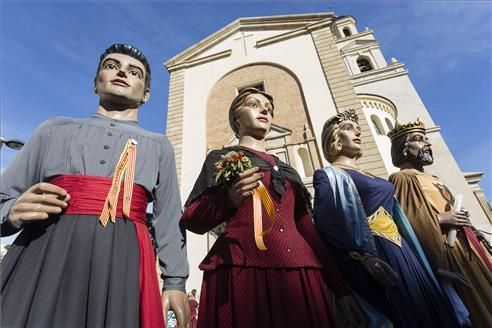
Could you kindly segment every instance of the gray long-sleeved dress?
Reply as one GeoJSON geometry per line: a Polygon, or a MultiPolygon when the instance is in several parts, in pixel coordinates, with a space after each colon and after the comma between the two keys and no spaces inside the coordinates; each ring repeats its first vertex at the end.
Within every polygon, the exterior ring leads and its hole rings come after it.
{"type": "MultiPolygon", "coordinates": [[[[126,220],[116,220],[116,224],[109,223],[106,227],[102,227],[95,216],[63,215],[58,218],[36,223],[27,223],[2,262],[2,325],[38,326],[58,324],[63,326],[74,325],[98,326],[102,325],[127,326],[138,325],[138,270],[139,252],[134,223],[126,220]],[[126,307],[125,313],[121,313],[121,301],[126,307]],[[80,314],[67,314],[75,308],[80,314]]],[[[88,119],[78,119],[59,117],[52,118],[43,123],[1,177],[0,196],[0,217],[2,221],[2,237],[17,232],[6,219],[16,198],[34,184],[65,174],[112,177],[121,152],[130,137],[138,141],[135,173],[135,183],[144,187],[153,202],[153,224],[158,255],[164,280],[164,289],[185,290],[185,281],[188,274],[185,233],[179,225],[182,207],[178,189],[173,148],[165,136],[147,131],[139,127],[137,122],[114,120],[97,113],[88,119]]]]}

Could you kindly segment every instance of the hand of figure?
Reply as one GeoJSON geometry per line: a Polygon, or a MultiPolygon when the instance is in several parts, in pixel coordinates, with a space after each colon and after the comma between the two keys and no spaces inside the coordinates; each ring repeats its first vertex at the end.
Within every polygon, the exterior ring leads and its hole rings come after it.
{"type": "Polygon", "coordinates": [[[339,300],[343,314],[343,317],[346,319],[345,326],[350,328],[354,327],[359,328],[367,327],[368,324],[365,316],[358,304],[352,296],[348,295],[339,300]]]}
{"type": "Polygon", "coordinates": [[[231,186],[228,191],[228,203],[229,209],[236,209],[242,206],[245,199],[253,195],[253,190],[259,186],[259,182],[263,176],[263,173],[258,173],[259,167],[254,167],[239,174],[231,186]]]}
{"type": "Polygon", "coordinates": [[[437,272],[437,276],[440,278],[449,280],[467,287],[471,289],[471,286],[464,276],[457,272],[454,272],[439,268],[437,272]]]}
{"type": "Polygon", "coordinates": [[[68,205],[68,201],[70,200],[70,196],[67,191],[53,184],[43,182],[34,185],[18,197],[12,206],[9,212],[8,218],[11,224],[15,227],[19,227],[26,222],[44,220],[48,219],[50,215],[60,214],[68,205]]]}
{"type": "Polygon", "coordinates": [[[399,278],[397,273],[391,268],[391,266],[384,261],[374,256],[371,256],[364,260],[362,263],[366,271],[377,281],[383,285],[387,288],[394,286],[396,282],[399,278]]]}
{"type": "Polygon", "coordinates": [[[467,226],[471,226],[471,223],[468,217],[470,217],[469,216],[468,212],[462,211],[457,212],[451,211],[447,211],[449,212],[443,212],[438,215],[439,223],[442,227],[448,228],[453,227],[467,226]]]}
{"type": "Polygon", "coordinates": [[[177,328],[186,328],[189,326],[190,316],[190,312],[188,300],[187,296],[184,292],[177,290],[166,290],[168,291],[163,291],[161,296],[164,315],[164,319],[166,322],[168,310],[173,310],[176,316],[177,324],[177,328]]]}

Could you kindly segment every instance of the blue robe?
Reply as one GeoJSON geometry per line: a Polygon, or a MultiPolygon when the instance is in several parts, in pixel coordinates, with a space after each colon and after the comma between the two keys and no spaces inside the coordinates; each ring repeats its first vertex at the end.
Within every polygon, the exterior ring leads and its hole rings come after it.
{"type": "Polygon", "coordinates": [[[371,326],[380,327],[386,324],[385,317],[392,321],[395,327],[455,327],[459,326],[450,303],[443,293],[405,216],[395,199],[393,185],[385,180],[367,176],[352,170],[345,171],[332,167],[316,171],[313,179],[315,191],[314,213],[316,226],[335,258],[340,270],[350,285],[363,301],[363,307],[371,320],[371,326]],[[394,287],[385,288],[377,282],[365,271],[360,263],[348,256],[348,252],[356,252],[361,254],[370,253],[387,262],[399,275],[399,279],[394,287]],[[399,243],[384,235],[372,230],[367,218],[378,211],[384,211],[396,224],[399,243]]]}

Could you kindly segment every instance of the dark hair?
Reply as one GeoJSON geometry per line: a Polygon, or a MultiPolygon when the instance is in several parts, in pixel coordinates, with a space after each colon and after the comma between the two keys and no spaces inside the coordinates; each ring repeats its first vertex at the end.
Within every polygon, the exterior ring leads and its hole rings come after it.
{"type": "Polygon", "coordinates": [[[128,44],[113,44],[103,52],[100,56],[99,63],[97,69],[95,81],[100,71],[102,62],[107,55],[114,53],[122,54],[127,55],[141,62],[144,66],[146,71],[145,74],[145,90],[150,88],[151,75],[151,71],[150,66],[146,58],[140,50],[133,46],[128,44]]]}
{"type": "Polygon", "coordinates": [[[392,162],[395,167],[400,167],[400,165],[408,160],[407,154],[407,150],[409,134],[405,134],[392,140],[391,145],[391,156],[392,162]]]}
{"type": "Polygon", "coordinates": [[[239,93],[233,100],[230,107],[229,112],[229,123],[231,128],[234,132],[237,137],[239,132],[235,124],[235,120],[236,118],[235,113],[238,108],[242,106],[249,95],[254,94],[260,94],[264,96],[268,99],[272,106],[272,118],[273,116],[273,110],[274,108],[273,97],[269,94],[252,87],[242,89],[239,93]]]}

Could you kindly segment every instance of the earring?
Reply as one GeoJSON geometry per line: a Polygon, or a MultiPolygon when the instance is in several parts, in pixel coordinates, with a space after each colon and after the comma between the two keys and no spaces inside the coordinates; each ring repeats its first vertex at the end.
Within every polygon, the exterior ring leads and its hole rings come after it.
{"type": "Polygon", "coordinates": [[[338,151],[341,151],[342,149],[342,144],[340,143],[338,143],[336,147],[337,152],[338,151]]]}

